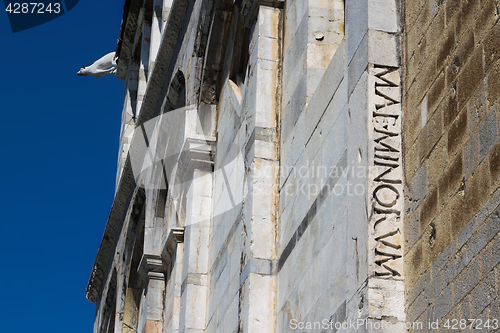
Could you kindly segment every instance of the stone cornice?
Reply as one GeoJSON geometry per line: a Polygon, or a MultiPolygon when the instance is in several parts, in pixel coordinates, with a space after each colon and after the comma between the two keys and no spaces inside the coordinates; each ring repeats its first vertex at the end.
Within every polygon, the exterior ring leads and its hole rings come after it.
{"type": "Polygon", "coordinates": [[[172,228],[167,239],[164,244],[162,252],[162,257],[168,261],[170,257],[171,258],[175,251],[177,243],[183,243],[184,241],[184,228],[172,228]]]}
{"type": "Polygon", "coordinates": [[[125,80],[127,73],[130,60],[133,56],[134,48],[136,44],[137,31],[142,21],[141,15],[144,11],[140,9],[144,9],[149,13],[151,13],[153,4],[153,0],[127,0],[124,5],[124,9],[120,31],[116,49],[116,54],[118,57],[117,69],[115,76],[121,80],[125,80]]]}
{"type": "Polygon", "coordinates": [[[135,34],[136,34],[139,14],[143,1],[141,0],[126,0],[124,6],[123,16],[116,51],[116,55],[119,57],[117,65],[116,77],[122,80],[124,80],[127,74],[127,70],[129,63],[131,57],[135,34]]]}
{"type": "MultiPolygon", "coordinates": [[[[102,288],[102,283],[107,275],[107,269],[109,265],[109,260],[116,242],[116,238],[119,234],[118,230],[123,222],[124,214],[128,207],[127,203],[136,186],[132,170],[130,159],[127,158],[119,183],[103,237],[95,260],[87,288],[86,296],[88,301],[92,303],[96,301],[102,288]]],[[[182,27],[182,23],[186,17],[189,0],[174,0],[170,14],[163,33],[158,55],[149,80],[137,125],[139,125],[150,119],[156,107],[159,97],[164,86],[164,82],[170,82],[170,76],[168,71],[179,35],[182,27]]],[[[134,4],[136,0],[131,0],[134,4]]],[[[131,6],[128,11],[132,10],[131,6]]]]}
{"type": "Polygon", "coordinates": [[[100,246],[95,259],[91,275],[86,290],[86,297],[88,301],[92,303],[97,301],[98,295],[102,287],[102,281],[106,278],[109,264],[109,255],[114,249],[116,237],[120,232],[123,221],[129,205],[132,201],[134,193],[139,193],[135,191],[135,182],[131,168],[130,160],[127,159],[118,187],[103,235],[100,246]]]}
{"type": "Polygon", "coordinates": [[[187,12],[190,0],[174,0],[170,12],[165,28],[163,29],[162,38],[157,55],[157,57],[151,70],[144,98],[136,124],[136,127],[151,119],[157,112],[161,106],[160,96],[165,95],[173,74],[173,68],[171,68],[171,62],[173,58],[175,49],[182,30],[184,20],[189,16],[187,12]]]}

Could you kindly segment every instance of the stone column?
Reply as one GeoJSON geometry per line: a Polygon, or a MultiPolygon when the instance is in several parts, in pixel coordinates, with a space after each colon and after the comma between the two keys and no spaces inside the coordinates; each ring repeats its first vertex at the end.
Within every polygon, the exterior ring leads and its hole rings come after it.
{"type": "MultiPolygon", "coordinates": [[[[213,163],[211,158],[212,152],[212,144],[202,139],[192,139],[188,137],[185,142],[183,151],[178,166],[182,170],[178,170],[187,189],[185,198],[186,206],[182,280],[181,295],[181,311],[179,321],[179,332],[203,332],[206,327],[206,312],[208,284],[208,264],[210,225],[212,213],[212,191],[213,163]]],[[[189,116],[185,124],[189,124],[189,116]]]]}
{"type": "Polygon", "coordinates": [[[348,168],[366,170],[366,177],[347,176],[351,186],[362,186],[366,191],[365,195],[353,195],[348,198],[348,258],[347,267],[351,267],[348,278],[351,283],[348,291],[347,318],[352,321],[361,320],[365,322],[362,328],[369,332],[404,332],[405,310],[402,221],[403,217],[403,200],[401,152],[401,123],[402,113],[400,93],[400,76],[399,15],[395,0],[367,1],[346,1],[346,56],[350,123],[348,131],[348,168]]]}
{"type": "Polygon", "coordinates": [[[149,59],[151,31],[151,24],[145,20],[142,26],[142,35],[141,56],[139,72],[139,78],[137,99],[136,116],[136,120],[139,116],[139,115],[146,90],[147,86],[147,81],[149,69],[149,59]]]}
{"type": "Polygon", "coordinates": [[[144,304],[141,305],[141,309],[143,318],[143,327],[139,326],[139,333],[162,333],[163,298],[164,292],[165,282],[164,278],[165,266],[162,255],[144,254],[141,263],[141,268],[145,276],[145,283],[144,304]]]}
{"type": "MultiPolygon", "coordinates": [[[[256,106],[250,111],[256,113],[250,117],[247,131],[254,132],[254,141],[247,144],[254,147],[249,150],[245,159],[250,168],[246,178],[248,193],[245,200],[244,207],[245,237],[242,260],[242,271],[240,277],[240,332],[275,332],[275,320],[276,278],[275,273],[276,249],[275,244],[276,230],[278,171],[279,166],[278,155],[278,125],[280,86],[279,81],[281,38],[280,30],[282,10],[281,5],[277,8],[271,5],[260,5],[254,31],[250,44],[250,67],[254,69],[248,78],[248,85],[256,87],[249,98],[256,106]]],[[[246,136],[251,137],[251,132],[246,136]]]]}
{"type": "Polygon", "coordinates": [[[128,153],[135,127],[137,100],[138,85],[139,65],[135,62],[131,60],[129,66],[129,70],[127,74],[125,92],[125,97],[122,115],[122,125],[120,137],[120,149],[118,158],[118,162],[116,184],[117,189],[118,185],[128,153]]]}
{"type": "Polygon", "coordinates": [[[162,253],[163,257],[167,263],[167,268],[165,298],[164,302],[165,306],[163,329],[164,332],[179,332],[180,301],[181,297],[183,257],[184,228],[172,228],[166,241],[162,253]]]}
{"type": "MultiPolygon", "coordinates": [[[[151,37],[149,57],[149,68],[152,70],[156,59],[161,40],[163,24],[163,0],[154,0],[153,11],[153,15],[151,27],[151,37]]],[[[149,74],[151,74],[151,70],[149,74]]]]}

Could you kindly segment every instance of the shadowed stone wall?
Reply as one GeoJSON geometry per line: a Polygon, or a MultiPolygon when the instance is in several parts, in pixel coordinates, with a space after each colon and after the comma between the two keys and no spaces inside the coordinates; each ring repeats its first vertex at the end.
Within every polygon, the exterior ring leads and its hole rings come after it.
{"type": "Polygon", "coordinates": [[[405,201],[406,279],[408,321],[440,320],[442,332],[447,320],[481,319],[483,323],[487,320],[499,319],[498,277],[500,241],[500,193],[498,189],[500,182],[500,145],[498,141],[500,82],[500,46],[499,2],[494,0],[444,1],[426,0],[404,1],[404,119],[403,129],[406,196],[405,201]]]}

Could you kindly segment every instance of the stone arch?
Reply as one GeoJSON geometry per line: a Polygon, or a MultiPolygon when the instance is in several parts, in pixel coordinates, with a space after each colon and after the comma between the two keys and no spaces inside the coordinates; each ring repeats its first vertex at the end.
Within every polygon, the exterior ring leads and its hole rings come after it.
{"type": "MultiPolygon", "coordinates": [[[[142,209],[138,222],[130,258],[128,258],[127,266],[128,270],[126,270],[127,278],[125,285],[125,303],[123,315],[123,320],[122,333],[134,333],[138,331],[139,319],[139,314],[140,310],[144,284],[143,278],[140,271],[140,265],[144,250],[145,220],[144,210],[142,209]]],[[[141,188],[139,191],[144,192],[141,188]]]]}
{"type": "Polygon", "coordinates": [[[236,20],[237,28],[235,29],[235,33],[233,45],[231,65],[229,75],[229,79],[233,81],[241,89],[245,82],[250,55],[250,43],[253,27],[255,23],[255,20],[247,21],[245,15],[240,12],[237,14],[233,14],[236,20]]]}
{"type": "Polygon", "coordinates": [[[116,269],[113,269],[113,272],[108,284],[108,289],[102,314],[102,320],[100,326],[99,332],[108,333],[114,333],[115,331],[116,304],[117,296],[117,274],[116,269]]]}
{"type": "Polygon", "coordinates": [[[199,102],[206,104],[216,104],[223,87],[225,79],[224,66],[227,60],[226,56],[227,48],[231,48],[232,26],[235,17],[237,18],[240,11],[241,1],[222,0],[222,1],[213,2],[214,6],[210,8],[211,12],[211,16],[204,17],[200,23],[200,27],[206,27],[206,31],[200,30],[197,37],[199,41],[198,52],[200,57],[203,57],[202,73],[200,85],[199,98],[199,102]]]}
{"type": "Polygon", "coordinates": [[[178,70],[171,82],[168,89],[162,108],[162,113],[168,112],[182,107],[186,106],[186,80],[184,75],[182,71],[178,70]]]}

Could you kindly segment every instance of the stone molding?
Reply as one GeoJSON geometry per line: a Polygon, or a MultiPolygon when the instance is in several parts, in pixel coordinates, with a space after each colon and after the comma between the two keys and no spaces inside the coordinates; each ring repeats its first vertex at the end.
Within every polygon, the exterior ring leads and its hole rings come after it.
{"type": "Polygon", "coordinates": [[[100,246],[95,259],[92,271],[86,291],[86,297],[89,302],[93,303],[97,301],[98,295],[102,288],[103,282],[108,275],[107,271],[109,255],[114,249],[115,240],[119,235],[123,226],[125,211],[136,206],[139,207],[143,205],[145,201],[145,195],[144,191],[136,187],[132,173],[130,161],[127,157],[127,162],[124,169],[124,175],[120,181],[119,189],[116,194],[105,229],[100,246]]]}
{"type": "MultiPolygon", "coordinates": [[[[165,82],[170,82],[172,73],[168,72],[170,63],[172,59],[176,41],[182,29],[182,24],[188,8],[189,0],[175,0],[172,5],[172,9],[165,27],[158,53],[154,66],[150,69],[151,73],[141,109],[137,110],[139,114],[136,125],[142,124],[151,118],[155,110],[165,82]]],[[[112,245],[119,234],[117,231],[123,223],[122,214],[128,207],[126,204],[131,195],[131,191],[134,191],[135,183],[130,159],[127,157],[122,173],[120,177],[111,212],[106,225],[105,235],[109,235],[109,237],[103,237],[101,244],[95,259],[91,275],[87,287],[87,293],[86,297],[89,302],[93,303],[97,301],[98,293],[100,292],[103,280],[107,274],[103,273],[108,262],[109,257],[114,249],[112,245]]],[[[124,42],[120,40],[119,47],[124,42]]],[[[120,61],[118,65],[118,70],[120,70],[120,61]]],[[[124,16],[129,14],[127,10],[124,16]]],[[[120,56],[120,51],[116,53],[120,56]]]]}
{"type": "Polygon", "coordinates": [[[183,243],[184,241],[184,228],[172,228],[164,244],[162,252],[162,258],[167,261],[172,257],[175,252],[177,243],[183,243]]]}

